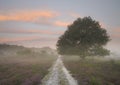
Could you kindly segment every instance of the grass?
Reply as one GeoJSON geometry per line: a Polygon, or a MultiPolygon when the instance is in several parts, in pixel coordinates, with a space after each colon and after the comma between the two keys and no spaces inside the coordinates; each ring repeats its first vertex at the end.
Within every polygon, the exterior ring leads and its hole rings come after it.
{"type": "Polygon", "coordinates": [[[120,85],[120,60],[117,61],[113,60],[102,60],[89,58],[84,60],[77,59],[77,56],[75,61],[75,59],[73,60],[71,60],[70,55],[68,58],[67,56],[63,58],[65,65],[68,69],[69,70],[70,70],[73,75],[74,78],[78,80],[79,85],[120,85]]]}
{"type": "Polygon", "coordinates": [[[49,55],[45,54],[41,56],[41,55],[36,54],[32,54],[32,55],[28,53],[26,53],[27,52],[29,51],[26,51],[24,55],[24,53],[23,51],[21,55],[21,53],[14,56],[15,55],[1,56],[0,57],[0,85],[37,85],[41,83],[41,81],[43,78],[48,72],[48,67],[49,69],[54,61],[55,61],[56,57],[55,55],[49,55]]]}
{"type": "Polygon", "coordinates": [[[18,63],[20,64],[14,64],[10,63],[5,65],[6,64],[0,64],[0,85],[33,85],[33,83],[40,83],[41,79],[48,73],[48,68],[51,66],[52,62],[52,61],[45,60],[43,61],[47,63],[39,62],[41,63],[26,63],[28,64],[24,63],[25,64],[21,63],[23,64],[18,63]]]}
{"type": "MultiPolygon", "coordinates": [[[[43,78],[48,72],[48,70],[56,59],[56,55],[48,54],[44,51],[41,53],[39,52],[39,48],[36,52],[27,48],[15,46],[4,45],[0,45],[0,85],[40,85],[43,78]]],[[[64,63],[67,68],[71,73],[74,78],[78,81],[79,85],[120,85],[120,60],[107,59],[103,58],[88,58],[84,60],[82,60],[77,56],[65,56],[63,57],[64,63]]]]}

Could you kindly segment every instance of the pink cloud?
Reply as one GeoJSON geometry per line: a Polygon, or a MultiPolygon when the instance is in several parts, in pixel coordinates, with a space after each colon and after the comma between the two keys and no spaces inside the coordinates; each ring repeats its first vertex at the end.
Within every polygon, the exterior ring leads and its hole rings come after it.
{"type": "Polygon", "coordinates": [[[6,21],[10,20],[19,21],[35,21],[39,19],[40,18],[42,18],[47,19],[52,18],[58,15],[56,14],[58,13],[51,11],[40,11],[36,10],[38,11],[34,10],[32,11],[21,11],[5,14],[7,15],[1,14],[0,15],[0,21],[6,21]]]}
{"type": "Polygon", "coordinates": [[[67,27],[68,24],[69,26],[70,22],[57,21],[53,23],[55,24],[53,25],[58,26],[67,27]]]}
{"type": "Polygon", "coordinates": [[[14,37],[10,38],[4,37],[5,38],[0,37],[0,43],[6,43],[17,42],[21,42],[30,41],[28,42],[35,41],[33,42],[37,41],[44,42],[48,41],[46,42],[55,41],[58,39],[55,37],[47,37],[33,36],[25,37],[27,36],[23,37],[18,37],[14,38],[16,37],[12,38],[14,37]]]}
{"type": "Polygon", "coordinates": [[[111,36],[113,39],[115,38],[119,40],[120,40],[120,30],[114,30],[116,31],[112,31],[111,36]]]}
{"type": "Polygon", "coordinates": [[[38,38],[39,37],[19,37],[15,38],[0,38],[0,43],[13,42],[21,41],[30,40],[38,38]]]}
{"type": "Polygon", "coordinates": [[[34,34],[38,33],[41,34],[54,35],[60,35],[65,31],[53,30],[36,30],[38,29],[34,30],[36,29],[27,30],[23,29],[22,30],[18,29],[20,30],[16,29],[0,29],[0,33],[36,33],[34,34]]]}
{"type": "Polygon", "coordinates": [[[10,20],[14,21],[18,21],[31,22],[44,25],[58,26],[65,27],[69,24],[69,22],[59,21],[61,20],[56,21],[52,19],[55,18],[57,18],[60,14],[60,13],[52,11],[46,10],[38,11],[40,10],[33,10],[29,11],[21,11],[13,12],[15,11],[4,14],[1,13],[0,16],[0,21],[12,21],[10,20]]]}

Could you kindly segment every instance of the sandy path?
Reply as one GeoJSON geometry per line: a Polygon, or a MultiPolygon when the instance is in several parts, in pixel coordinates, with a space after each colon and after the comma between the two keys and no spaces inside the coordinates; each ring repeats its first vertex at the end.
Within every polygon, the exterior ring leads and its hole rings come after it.
{"type": "Polygon", "coordinates": [[[42,81],[42,85],[78,85],[76,80],[71,76],[69,72],[65,67],[62,61],[61,56],[59,56],[55,63],[53,65],[50,69],[50,73],[49,71],[48,75],[46,75],[44,79],[42,81]]]}

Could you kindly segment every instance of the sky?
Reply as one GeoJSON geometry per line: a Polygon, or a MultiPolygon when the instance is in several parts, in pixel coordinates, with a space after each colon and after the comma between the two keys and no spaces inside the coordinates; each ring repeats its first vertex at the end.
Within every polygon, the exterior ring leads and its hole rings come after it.
{"type": "Polygon", "coordinates": [[[56,43],[59,37],[63,34],[66,29],[67,31],[67,26],[71,24],[72,22],[78,18],[82,18],[86,16],[90,16],[101,24],[102,28],[105,28],[110,36],[111,40],[107,45],[106,47],[113,51],[118,52],[120,53],[120,0],[0,0],[0,41],[1,45],[3,43],[17,45],[21,45],[27,47],[44,47],[48,46],[52,48],[56,48],[56,43]]]}

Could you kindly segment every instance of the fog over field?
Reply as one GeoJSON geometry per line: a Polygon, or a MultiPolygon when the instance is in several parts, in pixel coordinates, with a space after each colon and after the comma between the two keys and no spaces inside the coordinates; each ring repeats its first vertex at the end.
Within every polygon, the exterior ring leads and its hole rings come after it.
{"type": "Polygon", "coordinates": [[[0,85],[120,85],[120,0],[0,0],[0,85]]]}
{"type": "Polygon", "coordinates": [[[103,57],[89,57],[84,60],[84,61],[78,56],[62,56],[62,58],[63,62],[61,64],[61,59],[59,62],[59,58],[57,61],[58,56],[57,51],[48,47],[40,48],[27,48],[22,46],[10,45],[3,44],[1,45],[0,46],[0,84],[3,85],[42,85],[43,81],[44,79],[44,83],[43,85],[52,85],[52,84],[57,85],[59,85],[54,82],[54,77],[57,78],[57,74],[53,72],[59,72],[58,80],[59,84],[61,81],[61,85],[68,85],[68,83],[70,83],[69,85],[72,85],[73,81],[72,83],[70,79],[69,81],[69,75],[71,75],[74,79],[72,80],[78,82],[78,85],[94,85],[91,83],[95,83],[96,81],[96,85],[102,84],[103,85],[109,84],[118,85],[120,82],[119,83],[120,69],[120,59],[118,56],[120,55],[113,54],[109,56],[103,57]],[[53,67],[55,60],[56,62],[57,67],[53,67]],[[52,79],[47,81],[46,80],[50,78],[52,79]],[[69,73],[66,73],[68,69],[69,73]],[[63,65],[64,62],[65,68],[63,65]],[[48,84],[47,83],[48,81],[50,83],[48,84]]]}

